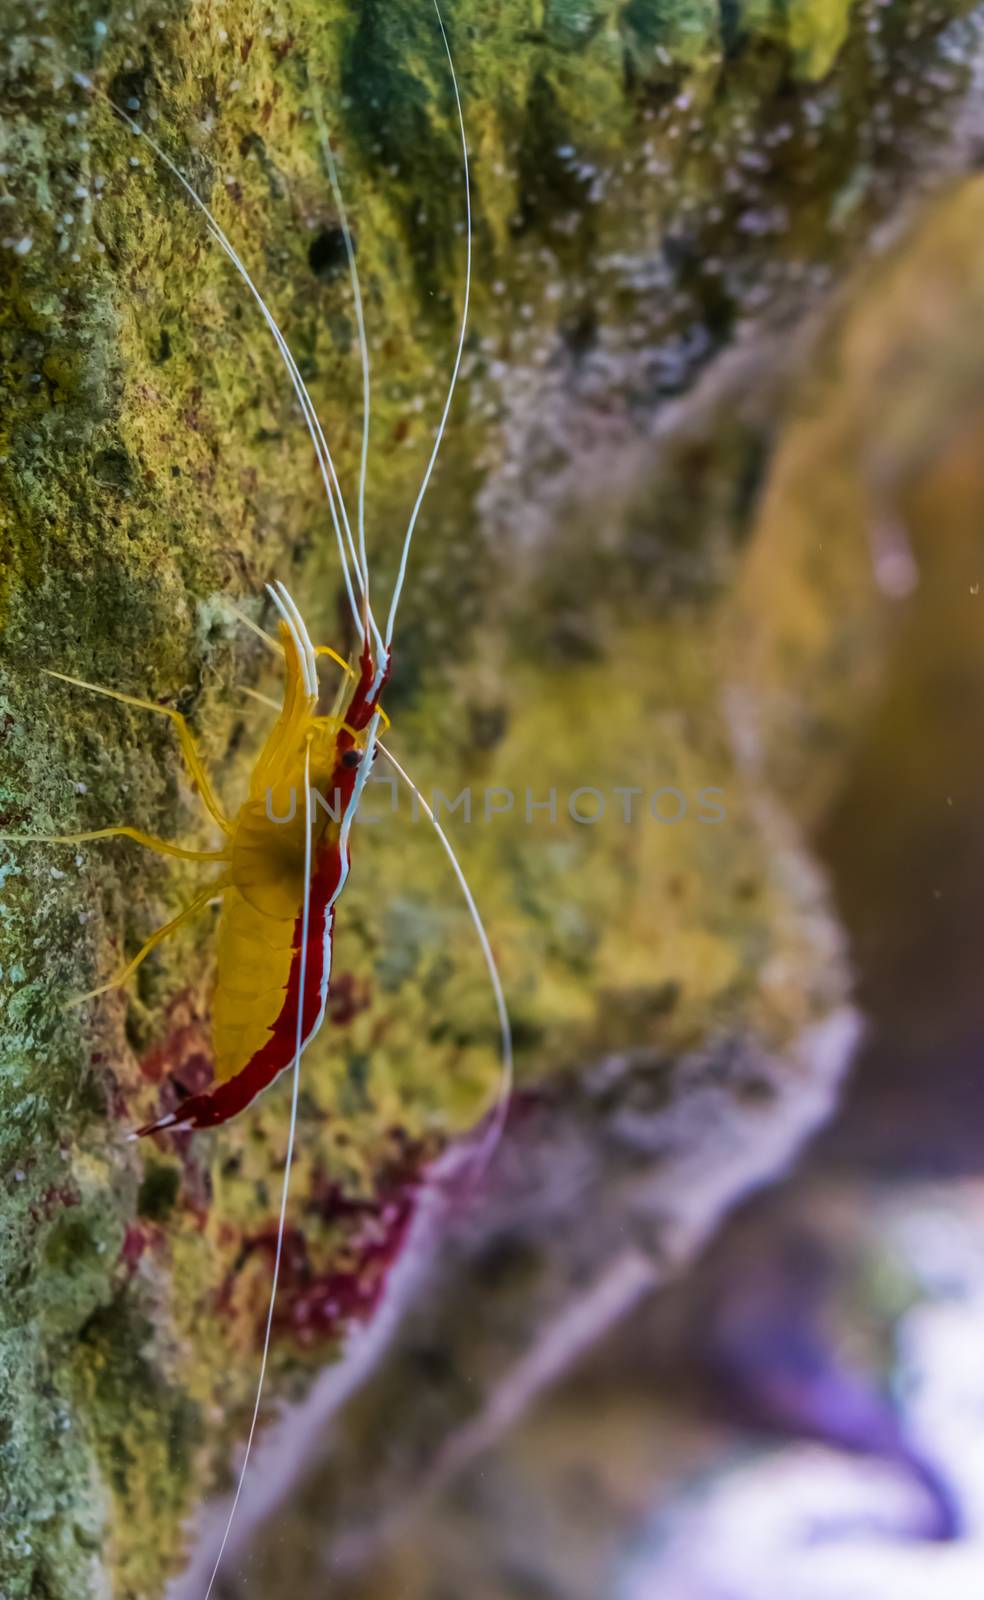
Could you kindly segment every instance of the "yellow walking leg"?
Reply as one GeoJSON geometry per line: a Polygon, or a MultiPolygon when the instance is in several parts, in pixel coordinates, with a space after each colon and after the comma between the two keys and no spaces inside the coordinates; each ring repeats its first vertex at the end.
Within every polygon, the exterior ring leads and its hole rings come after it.
{"type": "Polygon", "coordinates": [[[338,664],[353,679],[357,678],[357,674],[352,666],[337,652],[332,647],[325,645],[315,646],[315,655],[321,657],[328,657],[338,664]]]}
{"type": "Polygon", "coordinates": [[[0,833],[0,841],[60,844],[76,844],[116,836],[124,836],[160,854],[190,861],[221,861],[229,859],[229,852],[225,850],[208,851],[189,848],[175,844],[127,825],[121,825],[63,835],[44,835],[0,833]]]}
{"type": "Polygon", "coordinates": [[[70,1009],[122,985],[130,978],[154,948],[202,909],[228,886],[231,879],[224,876],[207,885],[185,906],[181,912],[151,935],[138,952],[116,977],[82,995],[76,996],[67,1002],[70,1009]]]}
{"type": "Polygon", "coordinates": [[[225,816],[215,796],[189,726],[183,715],[174,709],[148,700],[103,687],[51,669],[41,669],[49,676],[138,709],[143,709],[168,718],[176,727],[182,750],[188,768],[197,785],[204,805],[221,829],[227,833],[232,833],[232,824],[225,816]]]}

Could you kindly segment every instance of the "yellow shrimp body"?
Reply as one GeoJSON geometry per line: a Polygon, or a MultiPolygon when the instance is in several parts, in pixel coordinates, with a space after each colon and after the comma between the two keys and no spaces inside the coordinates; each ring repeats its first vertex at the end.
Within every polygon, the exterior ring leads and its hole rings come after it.
{"type": "Polygon", "coordinates": [[[378,672],[367,648],[345,696],[344,715],[318,716],[313,666],[307,672],[291,632],[281,624],[285,680],[283,707],[254,767],[248,795],[232,823],[218,937],[216,985],[211,1009],[216,1087],[192,1098],[166,1121],[207,1127],[233,1117],[290,1064],[295,1055],[299,1015],[303,1037],[308,1039],[322,1023],[330,970],[333,904],[349,868],[344,820],[353,802],[365,731],[377,710],[384,673],[378,672]],[[306,921],[300,916],[305,894],[309,824],[312,867],[306,921]],[[305,975],[303,1003],[298,979],[302,965],[305,975]],[[304,937],[308,940],[303,964],[300,959],[304,937]]]}

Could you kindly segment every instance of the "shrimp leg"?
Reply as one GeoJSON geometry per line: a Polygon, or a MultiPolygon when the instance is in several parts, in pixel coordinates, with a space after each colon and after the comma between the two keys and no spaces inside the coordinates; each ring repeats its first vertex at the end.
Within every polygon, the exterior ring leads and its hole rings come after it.
{"type": "Polygon", "coordinates": [[[228,852],[223,850],[212,851],[192,849],[175,844],[128,825],[120,825],[62,835],[0,834],[0,840],[7,841],[55,844],[76,844],[109,837],[124,836],[160,854],[192,861],[221,861],[229,859],[228,852]]]}
{"type": "MultiPolygon", "coordinates": [[[[347,675],[357,681],[358,675],[353,667],[337,652],[332,647],[325,645],[319,645],[314,647],[316,657],[326,657],[331,659],[343,668],[347,675]]],[[[377,707],[384,729],[389,730],[391,726],[391,721],[382,707],[377,707]]]]}
{"type": "MultiPolygon", "coordinates": [[[[342,666],[349,676],[357,678],[355,671],[331,646],[315,646],[315,655],[319,657],[329,657],[342,666]]],[[[246,685],[239,685],[240,691],[255,701],[277,711],[282,710],[279,703],[246,685]]],[[[391,726],[391,720],[383,709],[379,707],[379,714],[384,728],[388,730],[391,726]]],[[[344,722],[340,725],[348,731],[352,731],[344,722]]]]}
{"type": "MultiPolygon", "coordinates": [[[[233,615],[263,641],[273,654],[281,659],[283,652],[282,647],[277,640],[231,601],[226,600],[226,605],[233,615]]],[[[313,647],[316,656],[329,657],[341,667],[350,677],[357,678],[358,674],[342,655],[326,644],[313,647]]]]}
{"type": "Polygon", "coordinates": [[[316,657],[329,657],[342,668],[348,676],[357,679],[358,675],[353,667],[336,651],[332,647],[325,645],[318,645],[314,647],[316,657]]]}
{"type": "Polygon", "coordinates": [[[72,998],[68,1003],[70,1009],[122,985],[128,980],[154,948],[202,909],[231,883],[230,877],[224,876],[207,885],[173,918],[153,933],[127,965],[112,979],[84,994],[72,998]]]}
{"type": "Polygon", "coordinates": [[[41,669],[49,676],[138,709],[143,709],[168,718],[176,727],[186,765],[198,788],[203,804],[220,828],[227,834],[232,833],[232,824],[224,814],[215,795],[189,726],[183,715],[173,708],[101,686],[49,669],[41,669]]]}

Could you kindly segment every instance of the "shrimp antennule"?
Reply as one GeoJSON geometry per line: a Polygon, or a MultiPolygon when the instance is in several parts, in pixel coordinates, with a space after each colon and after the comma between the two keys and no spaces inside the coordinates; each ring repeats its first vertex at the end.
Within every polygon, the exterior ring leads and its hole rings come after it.
{"type": "Polygon", "coordinates": [[[361,288],[352,236],[334,154],[319,99],[314,99],[314,109],[333,196],[338,212],[345,247],[353,298],[361,363],[363,398],[363,418],[358,491],[357,522],[363,593],[367,610],[366,625],[371,626],[377,651],[383,653],[383,640],[368,608],[370,581],[366,540],[365,509],[370,429],[370,373],[368,344],[361,288]]]}
{"type": "Polygon", "coordinates": [[[414,531],[443,440],[460,370],[465,342],[470,301],[472,269],[472,219],[471,186],[467,139],[460,93],[449,41],[438,0],[434,0],[434,7],[447,57],[456,106],[462,150],[466,217],[466,268],[462,315],[456,351],[448,390],[433,446],[405,533],[400,562],[389,609],[384,638],[386,649],[391,645],[397,612],[405,581],[414,531]]]}

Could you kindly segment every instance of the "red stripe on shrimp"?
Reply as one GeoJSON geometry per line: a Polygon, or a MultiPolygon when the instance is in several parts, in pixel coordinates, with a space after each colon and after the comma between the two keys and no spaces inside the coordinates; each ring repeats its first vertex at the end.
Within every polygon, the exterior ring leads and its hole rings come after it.
{"type": "MultiPolygon", "coordinates": [[[[295,923],[292,964],[283,1002],[266,1041],[237,1076],[206,1092],[190,1096],[180,1108],[137,1130],[137,1137],[172,1128],[200,1129],[217,1126],[236,1116],[293,1064],[296,1048],[300,974],[302,966],[302,913],[295,923]]],[[[332,905],[346,864],[337,842],[323,850],[316,863],[312,878],[305,971],[305,991],[301,1027],[305,1045],[318,1030],[324,1017],[330,973],[334,913],[332,905]]]]}

